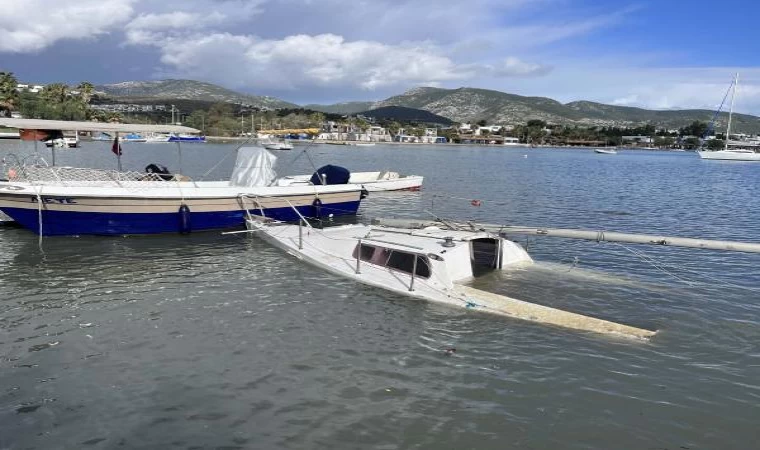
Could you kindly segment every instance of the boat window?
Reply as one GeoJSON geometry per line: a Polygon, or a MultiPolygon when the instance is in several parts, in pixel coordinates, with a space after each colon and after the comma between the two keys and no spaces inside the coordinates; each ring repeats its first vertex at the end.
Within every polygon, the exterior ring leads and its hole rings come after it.
{"type": "MultiPolygon", "coordinates": [[[[362,244],[361,247],[361,254],[360,259],[364,261],[368,261],[371,260],[374,253],[376,249],[375,247],[370,245],[362,244]]],[[[354,259],[356,256],[356,248],[353,255],[354,259]]],[[[359,247],[357,244],[357,248],[359,247]]]]}
{"type": "MultiPolygon", "coordinates": [[[[354,250],[352,256],[356,258],[358,252],[361,260],[380,266],[411,274],[414,267],[414,262],[415,254],[406,252],[379,247],[362,243],[360,254],[358,243],[354,250]]],[[[427,256],[418,256],[417,265],[415,275],[421,277],[426,278],[430,278],[430,265],[427,256]]]]}
{"type": "MultiPolygon", "coordinates": [[[[387,263],[387,267],[407,273],[411,274],[414,267],[414,260],[416,255],[409,253],[393,250],[387,263]]],[[[418,276],[425,278],[430,278],[430,270],[427,258],[422,256],[418,256],[417,266],[415,273],[418,276]]]]}

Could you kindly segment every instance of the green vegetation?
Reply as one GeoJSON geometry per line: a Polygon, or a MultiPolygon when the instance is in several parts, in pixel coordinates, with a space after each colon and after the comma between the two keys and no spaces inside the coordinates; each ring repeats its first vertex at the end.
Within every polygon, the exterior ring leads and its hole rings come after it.
{"type": "Polygon", "coordinates": [[[0,117],[6,117],[10,116],[10,113],[16,109],[19,102],[19,94],[16,88],[18,83],[17,80],[12,73],[6,72],[0,72],[0,117]]]}
{"type": "Polygon", "coordinates": [[[20,112],[24,117],[55,120],[84,120],[95,119],[106,120],[114,118],[89,109],[89,104],[94,92],[94,84],[87,82],[82,82],[72,90],[69,86],[61,83],[48,84],[40,93],[22,92],[17,91],[18,81],[12,73],[0,72],[0,115],[8,116],[15,111],[20,112]]]}

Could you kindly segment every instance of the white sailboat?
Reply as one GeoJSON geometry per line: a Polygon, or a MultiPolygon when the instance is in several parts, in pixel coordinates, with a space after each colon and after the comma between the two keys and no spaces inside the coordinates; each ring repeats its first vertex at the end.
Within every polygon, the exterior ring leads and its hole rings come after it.
{"type": "MultiPolygon", "coordinates": [[[[716,160],[743,161],[760,161],[760,154],[751,149],[737,147],[733,148],[729,148],[733,108],[738,84],[738,72],[733,83],[733,89],[730,106],[729,116],[726,133],[725,145],[723,150],[713,151],[705,150],[701,150],[697,152],[701,159],[716,160]]],[[[741,145],[740,143],[735,145],[741,145]]]]}
{"type": "Polygon", "coordinates": [[[655,335],[656,331],[639,328],[531,303],[470,287],[467,283],[480,274],[496,270],[504,270],[532,263],[532,259],[521,246],[494,233],[472,230],[454,230],[435,227],[413,230],[379,226],[351,225],[314,229],[303,219],[299,225],[284,224],[262,217],[250,216],[246,225],[259,237],[301,260],[334,274],[371,286],[387,290],[408,297],[487,313],[574,329],[636,339],[647,340],[655,335]]]}

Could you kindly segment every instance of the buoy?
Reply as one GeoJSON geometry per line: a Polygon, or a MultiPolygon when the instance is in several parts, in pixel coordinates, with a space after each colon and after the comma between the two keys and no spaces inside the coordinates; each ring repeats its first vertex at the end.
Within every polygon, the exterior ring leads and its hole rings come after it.
{"type": "Polygon", "coordinates": [[[476,206],[477,207],[481,206],[481,201],[479,200],[472,200],[471,203],[472,206],[476,206]]]}
{"type": "Polygon", "coordinates": [[[179,232],[182,234],[187,234],[191,232],[190,210],[188,206],[184,203],[182,203],[178,211],[179,215],[179,232]]]}

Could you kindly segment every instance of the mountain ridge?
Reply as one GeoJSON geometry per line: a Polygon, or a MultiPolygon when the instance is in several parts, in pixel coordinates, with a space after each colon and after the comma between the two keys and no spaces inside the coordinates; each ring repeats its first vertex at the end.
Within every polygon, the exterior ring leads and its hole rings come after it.
{"type": "Polygon", "coordinates": [[[274,97],[243,94],[212,83],[193,80],[173,79],[145,81],[129,81],[95,86],[95,91],[110,97],[117,97],[121,99],[144,99],[148,98],[165,99],[175,98],[189,100],[200,100],[236,103],[255,107],[275,109],[280,108],[296,108],[300,106],[274,97]]]}
{"type": "MultiPolygon", "coordinates": [[[[380,101],[365,101],[343,102],[329,105],[309,104],[301,106],[274,97],[243,94],[211,83],[189,80],[168,79],[155,81],[132,81],[96,86],[96,90],[109,96],[123,100],[134,98],[173,98],[237,103],[260,108],[303,108],[334,114],[355,114],[374,109],[391,106],[419,109],[450,119],[455,122],[470,122],[485,120],[490,123],[505,124],[520,124],[532,119],[537,119],[556,124],[584,126],[632,127],[650,124],[660,127],[672,129],[681,128],[696,120],[710,122],[716,112],[704,109],[654,110],[636,107],[612,105],[583,100],[565,103],[546,97],[518,95],[494,90],[466,87],[451,89],[421,86],[380,101]]],[[[760,133],[760,118],[752,115],[734,113],[732,131],[748,133],[760,133]]],[[[728,113],[722,112],[716,120],[715,129],[725,130],[728,113]]]]}

